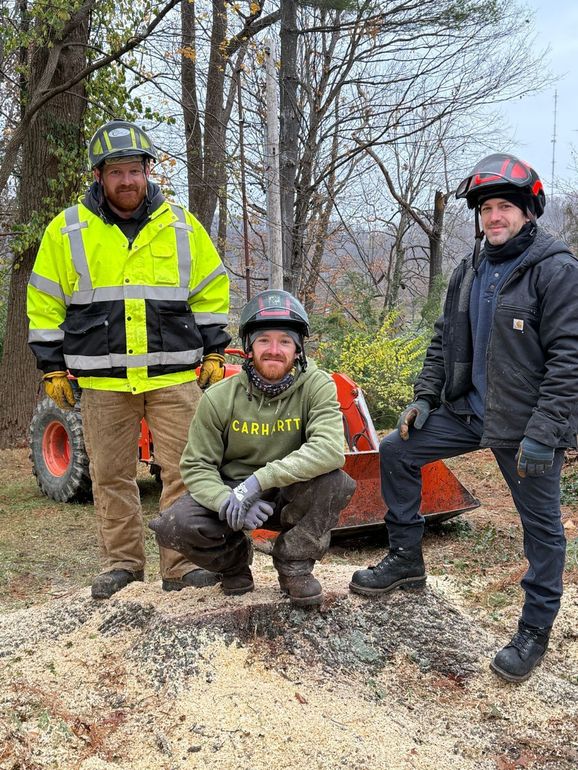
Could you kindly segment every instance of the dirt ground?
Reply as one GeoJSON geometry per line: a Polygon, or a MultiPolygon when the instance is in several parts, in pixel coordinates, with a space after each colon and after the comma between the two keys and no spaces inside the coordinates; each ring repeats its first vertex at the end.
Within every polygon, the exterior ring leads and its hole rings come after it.
{"type": "MultiPolygon", "coordinates": [[[[481,452],[450,462],[455,474],[484,505],[428,531],[423,544],[429,573],[426,590],[399,592],[373,601],[349,594],[346,587],[353,569],[379,561],[385,549],[382,535],[337,541],[315,572],[324,585],[326,600],[320,612],[295,609],[280,595],[269,555],[257,551],[253,565],[257,591],[239,598],[224,598],[217,587],[166,594],[160,588],[154,541],[148,539],[147,583],[131,585],[108,602],[93,602],[88,587],[98,561],[90,505],[60,505],[39,495],[23,449],[0,453],[0,770],[240,770],[341,768],[391,770],[578,770],[578,509],[571,494],[565,495],[563,518],[569,544],[563,604],[545,661],[528,682],[515,686],[497,679],[487,667],[492,655],[512,634],[522,600],[518,582],[525,569],[518,518],[489,452],[481,452]]],[[[141,488],[145,518],[155,514],[159,490],[143,473],[141,488]]],[[[565,489],[573,490],[574,471],[570,465],[565,489]]]]}

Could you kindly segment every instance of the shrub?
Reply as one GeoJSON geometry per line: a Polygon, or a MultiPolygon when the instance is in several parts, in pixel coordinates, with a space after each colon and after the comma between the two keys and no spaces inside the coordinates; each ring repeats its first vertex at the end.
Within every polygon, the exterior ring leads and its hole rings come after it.
{"type": "Polygon", "coordinates": [[[421,368],[429,336],[400,331],[397,313],[391,311],[377,332],[359,331],[345,334],[336,350],[335,341],[321,343],[318,353],[321,365],[329,369],[341,371],[349,375],[364,391],[377,429],[394,426],[401,409],[413,399],[413,383],[421,368]]]}

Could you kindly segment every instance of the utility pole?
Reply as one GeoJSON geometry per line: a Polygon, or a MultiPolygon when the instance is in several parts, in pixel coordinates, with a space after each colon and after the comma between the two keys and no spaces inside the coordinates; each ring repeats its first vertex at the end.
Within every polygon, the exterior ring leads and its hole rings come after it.
{"type": "Polygon", "coordinates": [[[551,179],[551,189],[550,196],[552,200],[554,193],[555,167],[555,157],[557,137],[557,100],[558,102],[557,90],[555,90],[554,99],[554,124],[553,128],[552,149],[551,179]]]}
{"type": "Polygon", "coordinates": [[[280,180],[284,281],[285,287],[290,291],[295,290],[293,264],[294,259],[295,197],[295,183],[297,166],[299,119],[297,108],[297,0],[282,0],[281,5],[280,31],[281,53],[280,88],[280,180]]]}
{"type": "Polygon", "coordinates": [[[248,302],[251,297],[250,267],[248,221],[247,198],[246,194],[245,171],[244,134],[244,121],[242,103],[242,98],[241,79],[242,73],[240,69],[237,72],[237,87],[238,109],[239,131],[240,165],[242,204],[243,228],[243,237],[246,287],[246,298],[248,302]]]}
{"type": "Polygon", "coordinates": [[[265,167],[267,187],[267,236],[269,267],[269,288],[276,289],[284,289],[280,191],[279,166],[279,126],[277,88],[278,83],[275,64],[276,55],[275,44],[272,39],[267,39],[265,47],[266,79],[266,136],[265,167]]]}

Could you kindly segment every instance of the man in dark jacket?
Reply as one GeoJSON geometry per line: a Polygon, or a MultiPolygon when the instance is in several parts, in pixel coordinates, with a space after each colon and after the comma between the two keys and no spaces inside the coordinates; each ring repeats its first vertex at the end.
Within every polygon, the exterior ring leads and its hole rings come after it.
{"type": "Polygon", "coordinates": [[[305,308],[285,291],[267,290],[254,297],[241,312],[239,334],[248,357],[242,371],[207,389],[193,420],[180,466],[188,492],[150,524],[162,546],[180,551],[189,560],[221,575],[221,586],[225,595],[239,595],[253,590],[250,539],[244,534],[262,526],[281,531],[271,551],[281,590],[297,606],[317,606],[323,601],[321,585],[311,572],[315,562],[323,556],[330,544],[330,532],[352,495],[356,485],[341,468],[345,462],[342,418],[332,378],[304,356],[304,338],[310,332],[305,308]]]}
{"type": "Polygon", "coordinates": [[[377,566],[355,572],[349,589],[364,595],[379,595],[395,589],[422,586],[426,580],[421,544],[425,519],[419,514],[421,495],[421,467],[428,463],[490,446],[509,488],[523,525],[525,555],[530,565],[521,583],[526,596],[516,634],[491,662],[493,672],[513,683],[527,679],[546,653],[550,631],[560,605],[566,542],[560,516],[560,474],[566,447],[575,447],[578,409],[578,263],[565,244],[536,226],[546,204],[542,183],[533,169],[510,154],[493,154],[480,161],[455,193],[475,210],[476,244],[472,261],[464,260],[451,276],[444,308],[414,390],[415,399],[399,417],[398,430],[387,436],[380,446],[382,491],[388,510],[386,518],[391,550],[377,566]]]}

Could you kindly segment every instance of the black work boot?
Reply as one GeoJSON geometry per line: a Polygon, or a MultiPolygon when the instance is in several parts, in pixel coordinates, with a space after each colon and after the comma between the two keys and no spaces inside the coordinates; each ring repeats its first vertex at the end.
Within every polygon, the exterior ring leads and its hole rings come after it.
{"type": "Polygon", "coordinates": [[[519,619],[517,631],[510,642],[498,652],[490,664],[490,668],[500,677],[510,682],[522,682],[528,679],[533,671],[541,662],[548,647],[551,627],[537,628],[529,626],[519,619]]]}
{"type": "Polygon", "coordinates": [[[222,573],[221,584],[224,595],[240,595],[254,590],[254,583],[251,571],[247,564],[242,567],[222,573]]]}
{"type": "Polygon", "coordinates": [[[162,578],[162,589],[167,592],[174,591],[179,591],[184,588],[191,587],[199,588],[213,586],[219,583],[221,579],[220,574],[212,572],[208,570],[200,568],[196,568],[187,573],[180,578],[162,578]]]}
{"type": "Polygon", "coordinates": [[[390,548],[389,553],[375,566],[356,571],[352,577],[349,587],[352,592],[365,595],[383,594],[398,588],[405,589],[423,587],[426,582],[426,576],[421,544],[412,547],[402,548],[390,548]]]}
{"type": "Polygon", "coordinates": [[[92,583],[91,590],[92,599],[107,599],[130,583],[137,581],[144,582],[144,570],[133,572],[123,569],[115,569],[108,572],[103,573],[97,576],[92,583]]]}
{"type": "Polygon", "coordinates": [[[294,605],[301,606],[318,606],[322,604],[323,600],[323,596],[321,584],[311,573],[303,575],[285,575],[278,573],[278,579],[282,593],[287,594],[294,605]]]}

